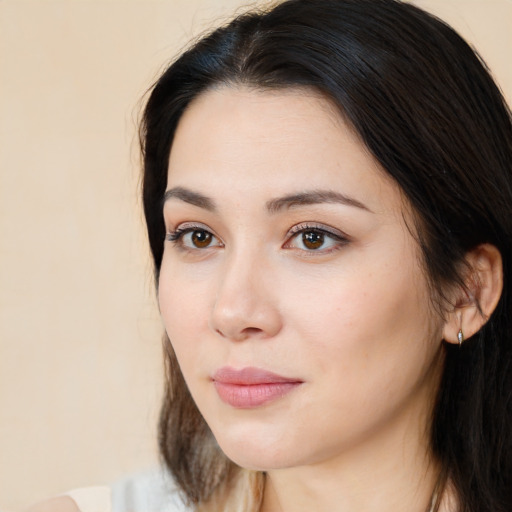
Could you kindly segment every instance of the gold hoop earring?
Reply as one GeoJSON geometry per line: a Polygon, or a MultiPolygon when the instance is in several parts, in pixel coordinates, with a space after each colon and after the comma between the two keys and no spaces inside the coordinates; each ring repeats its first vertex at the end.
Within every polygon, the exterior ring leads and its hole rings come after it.
{"type": "Polygon", "coordinates": [[[459,329],[458,334],[457,332],[457,337],[459,345],[460,346],[461,346],[465,339],[463,334],[462,329],[459,329]]]}

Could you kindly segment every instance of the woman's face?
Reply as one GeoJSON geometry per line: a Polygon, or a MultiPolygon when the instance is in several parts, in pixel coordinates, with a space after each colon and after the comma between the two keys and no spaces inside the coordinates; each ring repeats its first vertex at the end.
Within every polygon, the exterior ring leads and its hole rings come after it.
{"type": "Polygon", "coordinates": [[[398,188],[387,176],[329,102],[312,92],[295,90],[266,92],[230,86],[205,92],[191,104],[180,121],[171,151],[164,215],[167,233],[159,284],[159,300],[164,323],[191,394],[225,454],[241,466],[266,470],[327,462],[383,442],[415,442],[425,434],[431,405],[438,385],[442,320],[431,312],[428,286],[420,262],[419,250],[410,231],[413,224],[398,188]]]}

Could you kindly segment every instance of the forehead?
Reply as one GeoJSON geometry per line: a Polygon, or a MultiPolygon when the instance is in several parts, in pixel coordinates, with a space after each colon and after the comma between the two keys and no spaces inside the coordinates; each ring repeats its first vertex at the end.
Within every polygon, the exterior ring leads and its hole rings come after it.
{"type": "Polygon", "coordinates": [[[221,193],[230,191],[240,197],[246,196],[251,199],[287,194],[312,189],[330,189],[355,196],[374,210],[402,209],[402,198],[397,185],[386,174],[351,127],[346,123],[338,109],[329,100],[309,89],[262,90],[226,86],[206,91],[193,101],[183,115],[177,127],[169,160],[168,186],[179,186],[221,193]]]}

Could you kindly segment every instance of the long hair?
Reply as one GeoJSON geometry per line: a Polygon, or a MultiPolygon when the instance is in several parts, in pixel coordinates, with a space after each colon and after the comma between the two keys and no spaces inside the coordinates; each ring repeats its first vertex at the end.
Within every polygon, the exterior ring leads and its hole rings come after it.
{"type": "MultiPolygon", "coordinates": [[[[496,245],[503,258],[504,287],[498,306],[480,331],[459,348],[446,343],[443,375],[430,427],[432,451],[455,491],[461,512],[509,512],[512,508],[512,324],[510,267],[512,260],[512,127],[510,111],[481,59],[458,34],[443,22],[412,5],[393,0],[286,0],[270,10],[244,14],[199,40],[165,71],[150,92],[140,130],[144,160],[143,203],[157,282],[162,258],[165,231],[161,208],[166,185],[168,161],[177,124],[190,102],[203,92],[218,85],[243,85],[260,89],[311,88],[332,101],[388,175],[397,183],[413,209],[425,270],[436,305],[441,307],[443,292],[448,285],[462,284],[461,265],[467,252],[481,243],[496,245]]],[[[233,489],[242,472],[222,454],[188,392],[169,340],[164,339],[168,377],[160,424],[160,448],[166,463],[190,502],[200,506],[214,499],[220,489],[233,489]]],[[[259,486],[251,484],[255,495],[246,502],[256,504],[263,480],[259,477],[259,486]]]]}

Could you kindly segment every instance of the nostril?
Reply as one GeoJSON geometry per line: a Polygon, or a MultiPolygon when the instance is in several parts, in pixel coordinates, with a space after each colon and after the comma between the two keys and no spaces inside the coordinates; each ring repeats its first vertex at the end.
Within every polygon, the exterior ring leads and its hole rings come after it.
{"type": "Polygon", "coordinates": [[[261,329],[254,327],[248,327],[241,330],[237,333],[232,333],[224,332],[220,329],[215,329],[215,331],[219,336],[237,341],[242,341],[252,337],[255,337],[260,335],[265,331],[261,329]]]}
{"type": "Polygon", "coordinates": [[[243,328],[242,334],[249,336],[261,333],[262,331],[262,329],[253,327],[248,327],[244,329],[243,328]]]}

